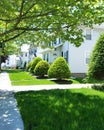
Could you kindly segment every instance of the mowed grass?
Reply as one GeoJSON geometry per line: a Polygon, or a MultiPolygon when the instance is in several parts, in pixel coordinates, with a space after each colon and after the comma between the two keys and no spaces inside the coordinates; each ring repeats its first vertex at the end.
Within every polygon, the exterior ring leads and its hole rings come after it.
{"type": "Polygon", "coordinates": [[[6,71],[10,74],[9,75],[12,85],[36,85],[40,84],[38,85],[43,84],[56,84],[54,82],[44,79],[36,79],[36,77],[32,75],[28,72],[27,72],[20,70],[8,70],[6,71]]]}
{"type": "Polygon", "coordinates": [[[104,93],[94,90],[90,89],[86,89],[82,88],[84,89],[60,90],[48,90],[38,91],[20,92],[16,93],[15,97],[16,97],[21,114],[23,119],[24,125],[24,130],[103,130],[104,128],[104,93]]]}
{"type": "Polygon", "coordinates": [[[8,70],[6,71],[10,74],[9,75],[12,85],[38,85],[53,84],[66,84],[79,83],[79,81],[73,79],[65,80],[60,81],[56,80],[40,79],[38,79],[33,75],[32,75],[28,72],[27,72],[20,70],[8,70]]]}

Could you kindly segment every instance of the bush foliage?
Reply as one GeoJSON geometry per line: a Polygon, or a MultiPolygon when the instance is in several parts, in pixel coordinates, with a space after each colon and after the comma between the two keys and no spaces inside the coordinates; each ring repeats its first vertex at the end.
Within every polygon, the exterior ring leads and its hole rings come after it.
{"type": "Polygon", "coordinates": [[[33,73],[36,65],[43,59],[40,57],[36,57],[30,62],[30,66],[29,71],[33,73]]]}
{"type": "Polygon", "coordinates": [[[54,78],[61,79],[69,78],[71,74],[68,64],[67,64],[65,59],[62,57],[58,57],[53,63],[50,67],[48,71],[48,75],[50,78],[54,78]]]}
{"type": "Polygon", "coordinates": [[[29,63],[26,67],[26,70],[29,71],[30,71],[32,63],[32,61],[30,62],[29,63]]]}
{"type": "Polygon", "coordinates": [[[47,72],[50,66],[48,62],[44,60],[41,60],[36,66],[34,70],[34,72],[37,76],[42,77],[44,77],[44,75],[47,75],[47,72]]]}
{"type": "Polygon", "coordinates": [[[92,52],[90,59],[89,67],[88,71],[87,78],[92,78],[100,80],[99,79],[101,80],[104,79],[104,33],[102,33],[99,38],[98,41],[97,41],[95,46],[92,52]]]}

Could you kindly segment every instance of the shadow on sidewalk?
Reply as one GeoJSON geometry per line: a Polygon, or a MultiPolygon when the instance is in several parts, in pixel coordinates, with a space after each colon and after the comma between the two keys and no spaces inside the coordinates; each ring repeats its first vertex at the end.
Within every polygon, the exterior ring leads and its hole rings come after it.
{"type": "Polygon", "coordinates": [[[17,103],[14,97],[14,93],[12,92],[4,91],[0,91],[0,130],[23,130],[23,124],[20,113],[19,112],[17,107],[17,103]]]}

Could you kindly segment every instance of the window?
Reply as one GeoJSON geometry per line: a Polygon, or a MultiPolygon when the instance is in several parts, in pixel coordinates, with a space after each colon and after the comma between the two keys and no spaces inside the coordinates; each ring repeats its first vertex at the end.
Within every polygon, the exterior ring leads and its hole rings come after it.
{"type": "Polygon", "coordinates": [[[25,53],[25,57],[27,57],[27,53],[25,53]]]}
{"type": "Polygon", "coordinates": [[[67,50],[64,54],[64,57],[68,63],[68,52],[67,50]]]}
{"type": "Polygon", "coordinates": [[[91,52],[87,51],[85,53],[85,64],[87,64],[88,65],[90,61],[90,53],[91,52]]]}
{"type": "Polygon", "coordinates": [[[62,58],[63,56],[63,50],[62,52],[62,58]]]}
{"type": "Polygon", "coordinates": [[[43,60],[45,60],[45,54],[43,54],[43,60]]]}
{"type": "Polygon", "coordinates": [[[61,44],[61,38],[59,38],[59,44],[61,44]]]}
{"type": "Polygon", "coordinates": [[[21,57],[23,57],[23,54],[21,54],[21,57]]]}
{"type": "Polygon", "coordinates": [[[91,40],[91,29],[86,29],[86,40],[91,40]]]}
{"type": "Polygon", "coordinates": [[[49,57],[48,52],[47,54],[47,63],[49,59],[49,57]]]}

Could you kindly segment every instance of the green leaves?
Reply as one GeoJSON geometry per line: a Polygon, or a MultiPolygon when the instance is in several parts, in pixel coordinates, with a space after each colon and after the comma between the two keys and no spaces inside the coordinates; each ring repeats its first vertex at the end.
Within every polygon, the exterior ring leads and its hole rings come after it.
{"type": "Polygon", "coordinates": [[[54,78],[61,79],[69,78],[71,74],[70,70],[64,58],[63,57],[59,57],[55,59],[55,60],[50,67],[48,71],[48,75],[50,78],[54,78]]]}
{"type": "Polygon", "coordinates": [[[104,33],[102,33],[99,38],[95,46],[91,56],[89,67],[88,74],[88,78],[93,78],[102,80],[101,79],[103,80],[104,78],[104,33]]]}
{"type": "Polygon", "coordinates": [[[44,42],[45,43],[49,42],[54,41],[59,37],[64,41],[69,41],[77,46],[79,46],[83,40],[83,37],[81,27],[79,30],[80,25],[84,25],[88,27],[92,27],[94,25],[92,24],[101,23],[104,21],[104,17],[103,13],[104,9],[104,5],[102,1],[102,3],[97,0],[85,0],[81,1],[65,0],[48,0],[50,1],[44,0],[31,0],[33,1],[27,0],[20,0],[16,1],[12,0],[1,0],[0,3],[0,43],[3,43],[12,41],[20,41],[24,42],[22,39],[25,39],[25,42],[31,41],[37,42],[40,43],[44,42]]]}

